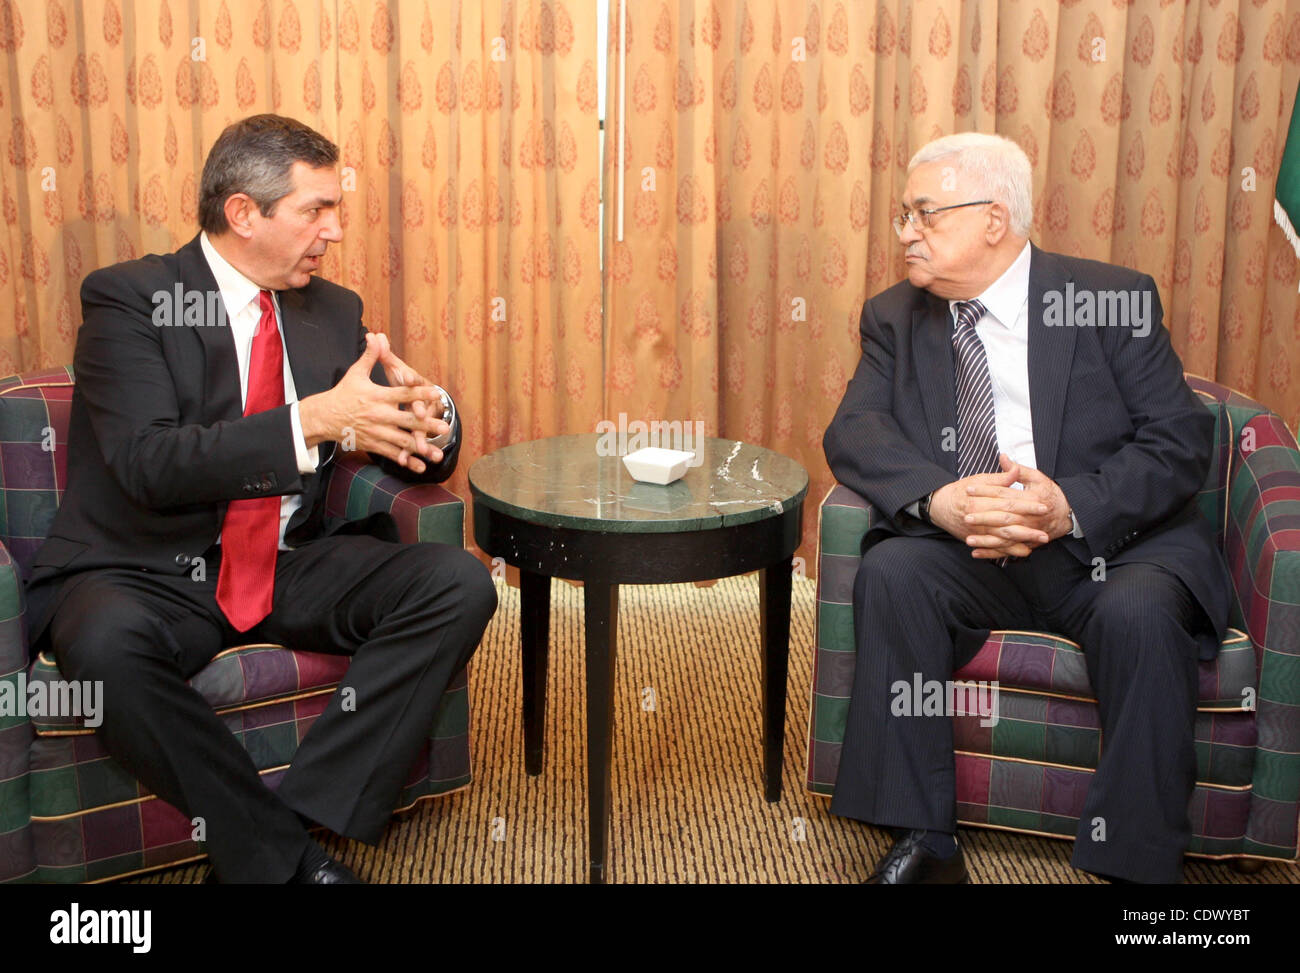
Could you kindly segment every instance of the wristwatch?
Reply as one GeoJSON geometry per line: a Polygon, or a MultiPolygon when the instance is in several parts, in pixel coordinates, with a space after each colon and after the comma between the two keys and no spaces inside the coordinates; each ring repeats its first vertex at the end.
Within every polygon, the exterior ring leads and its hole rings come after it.
{"type": "Polygon", "coordinates": [[[918,506],[918,518],[927,523],[932,523],[930,516],[930,505],[935,491],[932,491],[919,501],[918,506]]]}
{"type": "MultiPolygon", "coordinates": [[[[456,414],[454,401],[442,386],[434,386],[440,394],[440,401],[436,404],[442,406],[442,412],[440,418],[450,426],[454,426],[456,414]]],[[[453,431],[449,428],[448,432],[428,440],[430,444],[440,449],[444,448],[450,443],[453,431]]]]}
{"type": "Polygon", "coordinates": [[[1078,521],[1071,508],[1069,512],[1072,528],[1070,535],[1076,538],[1083,538],[1084,534],[1078,521]]]}

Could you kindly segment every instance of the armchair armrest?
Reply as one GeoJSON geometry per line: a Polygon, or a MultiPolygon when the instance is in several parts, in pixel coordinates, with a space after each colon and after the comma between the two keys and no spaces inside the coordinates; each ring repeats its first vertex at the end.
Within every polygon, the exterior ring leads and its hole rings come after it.
{"type": "Polygon", "coordinates": [[[852,597],[853,583],[862,555],[863,542],[870,529],[883,518],[879,511],[867,500],[841,484],[836,484],[825,497],[819,511],[818,586],[818,647],[836,651],[856,651],[853,633],[852,597]]]}
{"type": "MultiPolygon", "coordinates": [[[[34,731],[29,716],[13,714],[7,705],[0,713],[0,883],[29,879],[35,872],[34,853],[30,830],[29,760],[34,731]]],[[[0,688],[10,701],[17,702],[20,695],[25,699],[24,684],[28,661],[21,579],[16,565],[7,549],[0,543],[0,688]]]]}
{"type": "MultiPolygon", "coordinates": [[[[27,669],[29,662],[25,626],[25,603],[22,580],[18,566],[4,543],[0,541],[0,680],[7,679],[16,673],[27,669]]],[[[0,715],[0,726],[5,726],[4,717],[0,715]]]]}
{"type": "Polygon", "coordinates": [[[363,453],[350,453],[339,458],[332,473],[326,496],[325,511],[328,516],[357,520],[379,512],[389,512],[396,521],[400,538],[405,543],[428,541],[464,547],[464,502],[439,484],[410,483],[386,473],[363,453]]]}
{"type": "Polygon", "coordinates": [[[1300,515],[1300,454],[1295,439],[1277,415],[1265,412],[1249,417],[1235,440],[1225,536],[1225,556],[1236,593],[1236,609],[1255,647],[1257,668],[1257,728],[1259,744],[1255,754],[1251,811],[1243,851],[1275,857],[1295,857],[1298,844],[1296,805],[1300,803],[1300,724],[1294,717],[1300,709],[1300,643],[1295,622],[1300,612],[1300,532],[1294,528],[1300,515]]]}
{"type": "Polygon", "coordinates": [[[861,559],[863,542],[869,530],[883,518],[877,509],[864,498],[839,483],[828,492],[819,509],[816,637],[809,724],[807,786],[815,793],[829,794],[833,791],[851,692],[856,648],[852,602],[854,581],[861,559]]]}

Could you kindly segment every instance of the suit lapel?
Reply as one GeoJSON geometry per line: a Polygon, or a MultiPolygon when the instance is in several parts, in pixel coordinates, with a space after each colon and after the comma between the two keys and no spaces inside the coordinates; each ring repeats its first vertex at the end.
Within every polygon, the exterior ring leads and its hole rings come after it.
{"type": "Polygon", "coordinates": [[[1074,352],[1076,335],[1074,327],[1048,327],[1043,322],[1044,294],[1052,290],[1064,296],[1066,283],[1072,279],[1068,270],[1051,254],[1031,245],[1028,316],[1028,373],[1035,460],[1040,471],[1050,477],[1054,476],[1062,423],[1063,411],[1074,352]]]}
{"type": "Polygon", "coordinates": [[[955,476],[957,472],[955,386],[953,354],[951,342],[951,314],[946,301],[927,292],[925,306],[913,312],[911,331],[912,346],[917,378],[931,438],[933,456],[955,476]]]}
{"type": "Polygon", "coordinates": [[[196,235],[187,245],[178,251],[178,262],[183,290],[204,295],[215,294],[221,308],[221,319],[213,325],[187,329],[196,333],[204,352],[205,410],[212,421],[235,419],[243,414],[237,355],[232,331],[228,324],[230,318],[214,276],[202,251],[200,237],[196,235]]]}
{"type": "Polygon", "coordinates": [[[301,289],[277,292],[283,332],[298,399],[323,391],[331,387],[329,365],[319,354],[322,347],[319,325],[314,319],[313,309],[301,289]]]}
{"type": "MultiPolygon", "coordinates": [[[[297,399],[302,399],[333,387],[333,363],[321,353],[325,346],[312,302],[307,299],[305,290],[278,291],[281,321],[297,399]]],[[[335,458],[336,448],[332,441],[320,445],[318,470],[322,470],[335,458]]]]}

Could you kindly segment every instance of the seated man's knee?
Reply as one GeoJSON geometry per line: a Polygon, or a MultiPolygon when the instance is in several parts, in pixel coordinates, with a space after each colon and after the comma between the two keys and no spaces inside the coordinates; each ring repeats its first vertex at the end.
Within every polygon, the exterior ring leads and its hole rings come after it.
{"type": "Polygon", "coordinates": [[[902,537],[889,537],[875,544],[866,551],[861,560],[855,580],[855,587],[859,595],[874,591],[885,591],[909,588],[933,575],[933,568],[926,563],[926,555],[930,552],[933,542],[926,539],[902,537]]]}
{"type": "Polygon", "coordinates": [[[1190,635],[1196,614],[1195,600],[1180,579],[1157,565],[1132,564],[1119,571],[1112,571],[1106,581],[1093,582],[1100,587],[1089,611],[1091,626],[1119,636],[1127,633],[1144,636],[1161,631],[1185,632],[1190,635]]]}
{"type": "Polygon", "coordinates": [[[110,682],[125,677],[142,666],[171,657],[163,636],[161,619],[150,613],[145,604],[127,592],[109,585],[85,582],[63,600],[49,625],[49,641],[61,673],[67,679],[110,682]]]}
{"type": "Polygon", "coordinates": [[[419,569],[426,580],[430,594],[438,596],[450,593],[460,611],[468,618],[477,619],[485,626],[496,610],[498,602],[496,588],[489,570],[481,561],[469,552],[457,547],[427,543],[412,546],[421,565],[419,569]]]}
{"type": "Polygon", "coordinates": [[[456,584],[466,602],[467,611],[486,625],[498,608],[498,597],[496,587],[490,571],[480,560],[467,551],[463,551],[457,567],[456,584]]]}

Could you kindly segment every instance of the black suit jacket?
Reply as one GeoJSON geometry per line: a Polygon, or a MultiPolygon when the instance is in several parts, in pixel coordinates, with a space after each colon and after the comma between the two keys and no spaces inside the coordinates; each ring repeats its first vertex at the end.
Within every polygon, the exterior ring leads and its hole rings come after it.
{"type": "MultiPolygon", "coordinates": [[[[1202,639],[1202,656],[1213,655],[1227,625],[1230,583],[1213,532],[1193,504],[1207,474],[1214,437],[1213,417],[1186,384],[1179,359],[1171,347],[1154,281],[1149,276],[1118,266],[1046,252],[1032,246],[1029,283],[1028,374],[1036,463],[1064,491],[1085,536],[1058,539],[1084,564],[1099,556],[1110,566],[1139,561],[1161,565],[1181,579],[1195,596],[1215,630],[1202,639]],[[1150,332],[1139,338],[1134,328],[1053,326],[1044,323],[1044,293],[1064,293],[1071,281],[1075,290],[1151,292],[1150,332]]],[[[904,280],[868,301],[861,316],[862,358],[823,440],[826,457],[837,480],[869,500],[887,518],[867,536],[867,546],[889,535],[924,535],[945,533],[904,513],[907,505],[957,478],[957,451],[945,448],[945,429],[956,430],[952,320],[947,301],[904,280]]]]}
{"type": "MultiPolygon", "coordinates": [[[[193,291],[220,303],[217,285],[197,237],[174,254],[148,256],[92,272],[81,285],[83,317],[74,355],[75,384],[67,443],[67,488],[47,538],[36,553],[27,586],[32,641],[39,636],[55,606],[58,583],[65,575],[94,568],[126,567],[176,575],[191,572],[190,561],[217,541],[229,500],[301,493],[303,502],[288,524],[285,541],[295,547],[335,532],[365,532],[396,540],[395,524],[387,514],[350,524],[324,515],[324,498],[339,446],[321,442],[317,473],[302,475],[298,470],[288,405],[244,417],[235,344],[224,314],[198,326],[154,324],[155,294],[193,291]]],[[[314,276],[304,288],[278,292],[282,330],[298,399],[332,388],[365,349],[361,299],[356,293],[314,276]]],[[[382,457],[377,460],[389,472],[412,481],[441,482],[453,473],[458,457],[461,431],[458,418],[442,461],[419,476],[382,457]]],[[[383,368],[376,364],[371,379],[386,385],[383,368]]]]}

